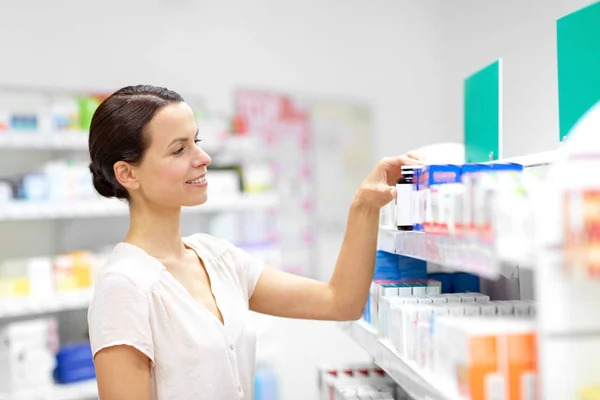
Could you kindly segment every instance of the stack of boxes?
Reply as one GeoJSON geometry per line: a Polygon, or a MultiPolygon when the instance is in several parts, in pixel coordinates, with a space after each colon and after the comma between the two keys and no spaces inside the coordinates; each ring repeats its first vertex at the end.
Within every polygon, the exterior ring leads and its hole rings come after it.
{"type": "Polygon", "coordinates": [[[447,384],[451,391],[473,400],[485,400],[491,398],[517,400],[534,399],[536,393],[537,355],[535,329],[533,319],[535,315],[535,304],[530,301],[490,301],[488,296],[477,292],[461,293],[440,293],[441,284],[433,279],[422,281],[373,282],[370,303],[370,318],[367,322],[376,330],[381,340],[396,351],[400,358],[422,372],[438,378],[447,384]]]}
{"type": "Polygon", "coordinates": [[[508,300],[504,301],[491,301],[487,295],[480,293],[479,278],[471,274],[438,272],[427,274],[426,262],[379,251],[369,297],[363,317],[363,322],[370,325],[382,342],[395,351],[400,359],[408,364],[442,390],[473,400],[537,400],[537,348],[534,321],[536,306],[533,301],[508,300]]]}
{"type": "Polygon", "coordinates": [[[12,323],[2,328],[0,332],[0,392],[8,394],[28,390],[49,387],[53,385],[53,372],[55,365],[55,352],[58,347],[57,322],[51,318],[45,318],[12,323]]]}
{"type": "MultiPolygon", "coordinates": [[[[500,197],[511,205],[512,211],[527,204],[524,200],[528,197],[527,182],[523,175],[523,165],[497,162],[489,164],[441,165],[429,165],[404,172],[410,176],[412,191],[398,190],[400,198],[383,208],[381,223],[384,227],[406,230],[411,228],[396,226],[397,216],[408,212],[412,215],[402,218],[412,220],[412,230],[437,235],[465,238],[484,244],[493,244],[498,224],[502,223],[502,230],[519,230],[523,220],[513,221],[510,212],[505,215],[499,211],[498,202],[500,197]]],[[[402,180],[397,186],[406,187],[406,180],[402,180]]]]}
{"type": "Polygon", "coordinates": [[[320,393],[319,400],[409,400],[407,396],[393,380],[380,368],[372,364],[359,365],[321,366],[318,371],[318,381],[320,393]]]}
{"type": "Polygon", "coordinates": [[[9,398],[18,397],[20,393],[28,393],[32,391],[42,393],[51,393],[54,385],[78,382],[95,378],[95,371],[90,344],[86,342],[69,344],[61,347],[58,332],[58,323],[56,318],[40,318],[23,321],[11,322],[0,328],[0,399],[5,395],[9,398]]]}

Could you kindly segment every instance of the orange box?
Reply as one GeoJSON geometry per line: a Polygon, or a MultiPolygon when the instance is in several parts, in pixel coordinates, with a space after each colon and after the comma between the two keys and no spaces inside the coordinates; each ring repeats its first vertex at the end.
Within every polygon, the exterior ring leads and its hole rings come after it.
{"type": "Polygon", "coordinates": [[[454,356],[454,368],[457,387],[460,395],[471,400],[487,400],[491,399],[508,400],[537,400],[538,387],[537,378],[537,347],[535,330],[531,321],[511,319],[485,318],[478,317],[457,319],[460,324],[459,332],[451,346],[455,345],[454,356]]]}
{"type": "Polygon", "coordinates": [[[500,384],[492,384],[492,389],[504,390],[502,387],[503,377],[499,376],[497,347],[497,337],[492,334],[486,334],[480,335],[476,334],[467,338],[468,342],[468,350],[467,359],[462,362],[458,362],[456,367],[458,387],[460,395],[473,400],[486,400],[491,397],[486,393],[490,390],[490,382],[499,382],[500,384]]]}
{"type": "Polygon", "coordinates": [[[498,343],[503,343],[506,347],[499,350],[506,352],[508,362],[506,366],[507,386],[507,390],[509,394],[509,400],[536,400],[538,391],[537,388],[537,338],[534,331],[519,333],[509,333],[498,343]]]}

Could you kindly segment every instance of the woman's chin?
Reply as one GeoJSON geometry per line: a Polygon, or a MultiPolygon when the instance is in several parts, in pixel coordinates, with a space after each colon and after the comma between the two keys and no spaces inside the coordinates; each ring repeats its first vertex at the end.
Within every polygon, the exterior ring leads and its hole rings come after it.
{"type": "Polygon", "coordinates": [[[198,196],[198,197],[193,199],[189,199],[189,201],[181,205],[184,207],[190,207],[199,206],[207,202],[207,196],[206,194],[202,196],[198,196]]]}

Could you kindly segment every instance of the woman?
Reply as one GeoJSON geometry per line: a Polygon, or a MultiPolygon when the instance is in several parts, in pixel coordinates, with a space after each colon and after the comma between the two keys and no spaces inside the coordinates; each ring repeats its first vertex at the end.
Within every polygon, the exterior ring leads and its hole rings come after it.
{"type": "Polygon", "coordinates": [[[374,267],[379,210],[395,197],[395,181],[400,177],[402,164],[420,163],[416,157],[409,155],[382,160],[357,191],[350,208],[346,232],[335,270],[329,284],[289,274],[264,266],[242,250],[225,241],[203,234],[182,238],[180,232],[180,207],[200,205],[207,200],[207,167],[212,159],[199,147],[198,130],[192,110],[176,92],[152,86],[136,86],[121,89],[105,100],[94,114],[90,129],[89,148],[94,186],[101,196],[125,199],[130,203],[130,228],[123,242],[119,243],[98,275],[88,317],[90,337],[96,369],[100,398],[104,400],[195,399],[252,399],[255,350],[255,336],[247,324],[248,310],[284,317],[327,320],[353,320],[359,318],[366,300],[374,267]]]}

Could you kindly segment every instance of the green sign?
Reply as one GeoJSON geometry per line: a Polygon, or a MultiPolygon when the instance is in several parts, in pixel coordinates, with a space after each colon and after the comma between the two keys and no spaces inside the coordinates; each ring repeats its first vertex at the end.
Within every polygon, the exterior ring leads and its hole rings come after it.
{"type": "Polygon", "coordinates": [[[575,124],[584,113],[600,100],[600,1],[594,4],[557,20],[557,49],[559,112],[560,140],[564,139],[575,124]]]}
{"type": "Polygon", "coordinates": [[[501,60],[497,60],[464,80],[464,137],[466,162],[483,162],[493,160],[497,160],[500,156],[501,118],[501,60]]]}

